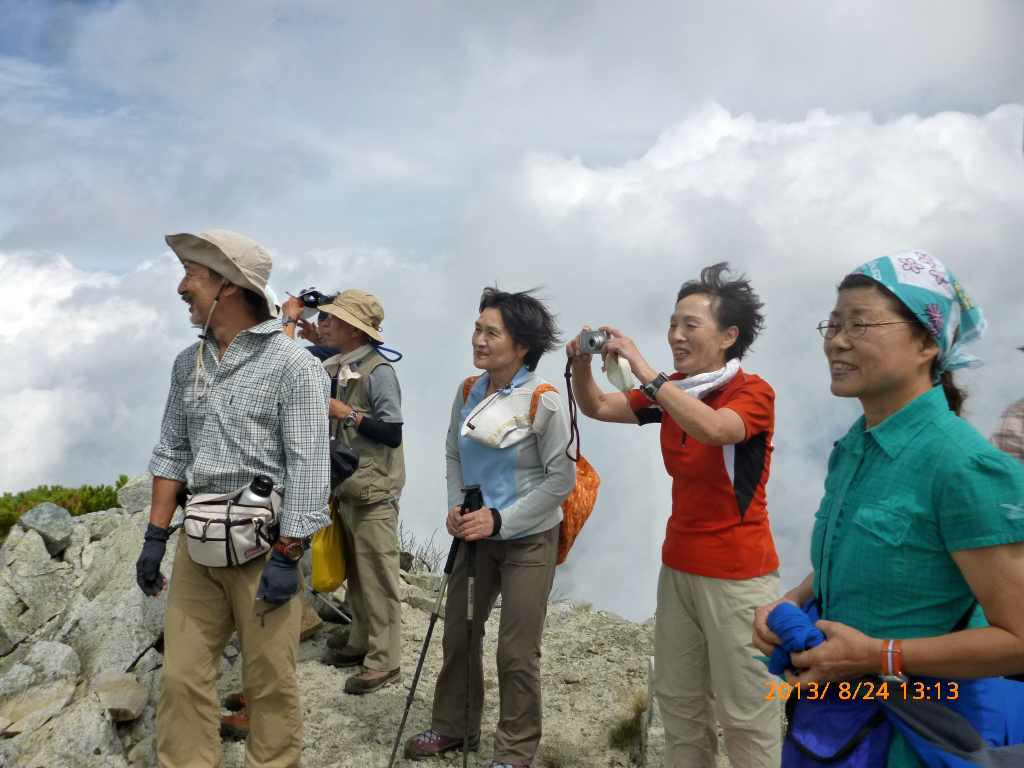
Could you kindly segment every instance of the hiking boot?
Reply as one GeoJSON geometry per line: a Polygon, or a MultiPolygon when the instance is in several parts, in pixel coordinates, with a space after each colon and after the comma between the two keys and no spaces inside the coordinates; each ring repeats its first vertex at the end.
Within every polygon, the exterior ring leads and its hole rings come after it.
{"type": "MultiPolygon", "coordinates": [[[[460,738],[444,736],[431,728],[414,736],[407,740],[404,751],[405,757],[418,761],[439,758],[448,752],[461,749],[464,741],[460,738]]],[[[469,751],[475,751],[479,749],[479,734],[474,738],[470,738],[469,751]]]]}
{"type": "Polygon", "coordinates": [[[329,649],[338,650],[345,648],[348,644],[350,633],[347,629],[342,631],[329,635],[326,641],[326,645],[329,649]]]}
{"type": "Polygon", "coordinates": [[[245,710],[244,697],[243,692],[236,692],[228,695],[225,699],[224,704],[224,708],[232,712],[237,712],[245,710]]]}
{"type": "Polygon", "coordinates": [[[222,738],[226,738],[238,740],[245,740],[249,734],[250,728],[250,721],[247,712],[244,708],[238,712],[229,716],[221,717],[220,731],[222,738]]]}
{"type": "Polygon", "coordinates": [[[347,694],[358,695],[369,693],[389,684],[400,680],[400,667],[384,673],[363,667],[361,673],[350,677],[346,681],[344,689],[347,694]]]}
{"type": "Polygon", "coordinates": [[[323,658],[323,663],[336,667],[343,668],[357,666],[361,665],[365,657],[367,652],[347,645],[341,649],[335,650],[329,649],[323,658]]]}

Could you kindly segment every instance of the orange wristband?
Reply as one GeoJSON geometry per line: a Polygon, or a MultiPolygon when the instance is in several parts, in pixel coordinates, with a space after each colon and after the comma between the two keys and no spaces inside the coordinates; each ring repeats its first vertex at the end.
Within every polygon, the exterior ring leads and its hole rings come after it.
{"type": "Polygon", "coordinates": [[[883,676],[896,677],[902,675],[902,667],[901,640],[885,639],[883,643],[881,651],[882,671],[883,676]]]}

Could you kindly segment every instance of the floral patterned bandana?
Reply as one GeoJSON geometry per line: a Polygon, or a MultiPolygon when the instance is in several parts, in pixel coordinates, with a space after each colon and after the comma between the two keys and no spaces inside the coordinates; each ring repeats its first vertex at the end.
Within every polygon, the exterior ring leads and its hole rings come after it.
{"type": "Polygon", "coordinates": [[[937,259],[922,251],[908,251],[872,260],[856,269],[850,274],[862,274],[872,278],[890,290],[914,313],[938,344],[940,349],[935,370],[936,374],[967,367],[977,367],[983,364],[981,360],[963,351],[964,345],[983,336],[987,325],[980,308],[975,305],[952,273],[937,259]]]}

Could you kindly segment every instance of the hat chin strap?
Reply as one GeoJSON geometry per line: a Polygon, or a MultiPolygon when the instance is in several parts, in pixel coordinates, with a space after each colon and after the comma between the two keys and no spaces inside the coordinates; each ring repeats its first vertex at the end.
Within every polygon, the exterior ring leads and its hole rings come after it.
{"type": "Polygon", "coordinates": [[[204,360],[204,347],[207,336],[207,332],[211,321],[213,313],[219,301],[221,293],[229,281],[225,278],[220,287],[210,310],[202,332],[199,336],[200,342],[197,359],[196,370],[194,382],[194,396],[198,399],[203,398],[208,391],[209,385],[207,373],[204,360]],[[199,388],[199,380],[201,374],[203,381],[202,391],[199,388]]]}

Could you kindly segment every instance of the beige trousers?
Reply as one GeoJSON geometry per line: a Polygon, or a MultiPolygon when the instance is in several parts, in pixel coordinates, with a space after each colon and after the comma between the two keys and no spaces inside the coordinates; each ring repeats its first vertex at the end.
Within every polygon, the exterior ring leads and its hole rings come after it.
{"type": "Polygon", "coordinates": [[[760,654],[751,641],[754,609],[778,599],[779,585],[778,570],[757,578],[738,580],[720,579],[684,573],[663,565],[659,576],[655,636],[655,690],[665,729],[665,768],[715,768],[718,748],[717,722],[722,726],[726,751],[732,768],[777,768],[781,763],[780,702],[765,700],[768,682],[774,680],[763,663],[753,657],[760,654]]]}
{"type": "MultiPolygon", "coordinates": [[[[484,692],[482,645],[486,621],[500,593],[502,602],[498,633],[497,662],[499,697],[499,719],[495,738],[493,760],[499,763],[530,766],[542,736],[542,708],[540,674],[541,640],[546,614],[547,601],[555,573],[559,526],[548,531],[510,540],[481,540],[477,542],[470,708],[470,743],[479,742],[484,692]]],[[[443,662],[434,693],[432,728],[444,736],[463,737],[465,719],[467,614],[467,546],[461,542],[448,588],[443,639],[443,662]]]]}
{"type": "Polygon", "coordinates": [[[302,713],[296,672],[301,616],[301,597],[277,607],[254,601],[267,555],[240,566],[217,568],[196,565],[189,556],[186,541],[182,538],[176,553],[169,591],[164,637],[164,659],[157,712],[157,754],[162,768],[214,768],[221,764],[220,707],[217,685],[221,654],[236,629],[241,647],[244,696],[252,728],[246,743],[246,768],[299,768],[302,748],[302,713]]]}
{"type": "Polygon", "coordinates": [[[349,646],[368,651],[363,665],[375,671],[390,671],[401,666],[401,629],[402,617],[399,586],[399,556],[397,538],[399,506],[397,500],[357,506],[344,498],[338,498],[338,511],[342,526],[342,537],[348,585],[348,596],[352,612],[349,646]]]}

